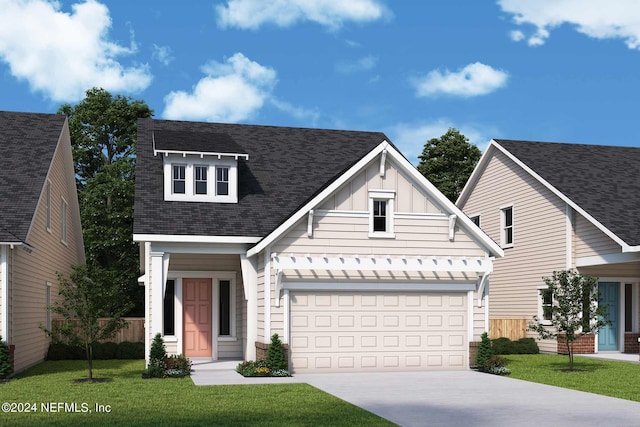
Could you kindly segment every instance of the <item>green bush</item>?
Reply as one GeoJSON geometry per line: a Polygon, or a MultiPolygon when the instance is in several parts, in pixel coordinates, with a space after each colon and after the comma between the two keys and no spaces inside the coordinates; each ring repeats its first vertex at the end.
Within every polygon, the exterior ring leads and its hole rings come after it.
{"type": "Polygon", "coordinates": [[[166,364],[167,356],[166,349],[162,335],[157,332],[151,345],[149,359],[149,364],[143,375],[144,378],[147,373],[149,376],[145,378],[161,378],[165,376],[166,372],[166,364]]]}
{"type": "Polygon", "coordinates": [[[124,341],[126,342],[119,343],[115,355],[116,359],[145,359],[144,351],[145,345],[141,342],[132,342],[124,341]]]}
{"type": "Polygon", "coordinates": [[[484,332],[481,337],[481,342],[478,347],[476,356],[475,360],[475,364],[478,369],[484,372],[486,367],[489,366],[489,362],[494,353],[492,346],[492,343],[488,336],[487,332],[484,332]]]}
{"type": "Polygon", "coordinates": [[[86,352],[84,348],[70,345],[62,343],[51,343],[48,349],[47,356],[47,360],[86,360],[86,352]]]}
{"type": "Polygon", "coordinates": [[[271,343],[267,351],[267,366],[271,371],[280,370],[288,370],[288,365],[285,356],[283,347],[281,342],[277,333],[274,333],[271,338],[271,343]]]}
{"type": "Polygon", "coordinates": [[[269,368],[266,360],[258,360],[256,361],[245,361],[238,364],[236,368],[237,372],[246,377],[291,377],[290,373],[284,369],[277,369],[273,370],[269,368]]]}
{"type": "Polygon", "coordinates": [[[9,348],[7,344],[3,340],[1,335],[0,337],[0,379],[6,378],[11,372],[11,366],[9,358],[9,348]]]}
{"type": "Polygon", "coordinates": [[[93,343],[93,360],[108,360],[116,358],[116,353],[118,345],[117,343],[109,342],[103,343],[93,343]]]}
{"type": "Polygon", "coordinates": [[[181,377],[190,376],[191,370],[191,362],[188,358],[181,354],[182,355],[173,355],[167,358],[165,363],[166,365],[166,369],[165,373],[167,377],[179,378],[181,377]]]}
{"type": "Polygon", "coordinates": [[[492,340],[492,343],[495,354],[505,355],[512,354],[539,354],[539,349],[533,338],[522,338],[516,341],[512,341],[508,338],[502,337],[492,340]]]}

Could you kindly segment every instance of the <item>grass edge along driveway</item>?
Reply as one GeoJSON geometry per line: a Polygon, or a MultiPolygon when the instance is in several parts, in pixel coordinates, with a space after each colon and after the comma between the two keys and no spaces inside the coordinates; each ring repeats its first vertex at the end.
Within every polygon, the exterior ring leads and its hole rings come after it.
{"type": "Polygon", "coordinates": [[[507,366],[512,372],[510,377],[523,380],[587,392],[628,400],[640,402],[640,364],[626,362],[595,359],[576,356],[574,364],[574,372],[565,371],[568,367],[568,356],[552,354],[537,354],[535,355],[507,355],[503,356],[507,361],[507,366]]]}
{"type": "Polygon", "coordinates": [[[0,383],[0,403],[10,402],[17,412],[0,412],[0,425],[64,425],[191,426],[207,425],[316,426],[324,425],[341,426],[389,426],[393,424],[384,419],[306,384],[283,384],[211,386],[195,386],[190,378],[174,379],[142,379],[143,360],[94,360],[94,376],[113,378],[109,383],[76,383],[72,380],[87,377],[86,361],[54,361],[44,362],[18,375],[9,382],[0,383]]]}

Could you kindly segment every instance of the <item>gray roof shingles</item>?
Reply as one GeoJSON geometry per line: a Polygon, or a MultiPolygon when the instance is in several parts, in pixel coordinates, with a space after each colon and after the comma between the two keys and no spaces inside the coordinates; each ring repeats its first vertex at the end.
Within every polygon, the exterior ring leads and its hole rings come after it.
{"type": "Polygon", "coordinates": [[[139,119],[138,126],[134,234],[265,237],[311,199],[379,144],[388,139],[383,133],[249,125],[209,123],[139,119]],[[162,155],[153,155],[153,135],[160,136],[162,148],[182,150],[197,147],[199,151],[220,152],[232,151],[250,155],[248,160],[238,159],[239,182],[238,189],[238,203],[182,202],[164,201],[162,155]]]}
{"type": "Polygon", "coordinates": [[[534,171],[630,246],[640,246],[640,147],[627,147],[507,140],[494,140],[534,171]]]}
{"type": "Polygon", "coordinates": [[[0,242],[26,242],[27,236],[48,171],[66,119],[64,115],[9,112],[0,111],[0,242]]]}

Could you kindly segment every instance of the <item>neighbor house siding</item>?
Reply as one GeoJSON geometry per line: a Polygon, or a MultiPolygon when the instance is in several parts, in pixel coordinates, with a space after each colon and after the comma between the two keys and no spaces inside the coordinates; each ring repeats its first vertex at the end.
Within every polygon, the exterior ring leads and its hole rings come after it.
{"type": "MultiPolygon", "coordinates": [[[[470,195],[461,207],[467,215],[481,215],[481,227],[495,242],[500,242],[501,208],[513,205],[514,242],[513,247],[505,249],[505,257],[494,261],[494,271],[491,276],[490,295],[490,318],[530,319],[538,313],[538,289],[545,284],[542,278],[551,276],[553,271],[565,269],[567,263],[566,246],[566,233],[567,229],[566,204],[497,149],[492,156],[470,195]]],[[[555,351],[555,342],[542,342],[541,349],[547,351],[555,351]]]]}
{"type": "Polygon", "coordinates": [[[38,204],[28,237],[27,242],[34,250],[30,253],[17,246],[12,251],[11,293],[12,299],[10,334],[15,348],[16,371],[22,370],[43,360],[46,356],[49,340],[38,327],[46,322],[46,293],[47,283],[51,284],[51,302],[59,300],[57,272],[68,278],[73,264],[84,263],[83,247],[77,208],[77,200],[68,132],[65,128],[58,145],[47,177],[51,185],[51,230],[46,230],[46,209],[44,190],[38,204]],[[66,243],[61,243],[61,197],[67,201],[67,228],[66,243]]]}
{"type": "Polygon", "coordinates": [[[617,253],[621,253],[621,247],[609,237],[581,215],[576,213],[574,222],[575,238],[575,257],[578,258],[617,253]]]}

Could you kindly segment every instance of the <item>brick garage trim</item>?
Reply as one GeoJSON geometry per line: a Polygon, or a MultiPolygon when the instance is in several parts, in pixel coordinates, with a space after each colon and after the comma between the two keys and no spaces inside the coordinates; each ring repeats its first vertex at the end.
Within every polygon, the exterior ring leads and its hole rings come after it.
{"type": "Polygon", "coordinates": [[[475,361],[478,349],[480,342],[476,341],[471,341],[473,342],[469,342],[469,367],[471,368],[475,367],[475,361]]]}
{"type": "MultiPolygon", "coordinates": [[[[583,335],[580,335],[574,342],[573,346],[574,350],[574,354],[590,354],[595,353],[595,338],[594,334],[587,334],[583,335]]],[[[566,341],[566,334],[559,334],[557,338],[557,354],[567,354],[566,341]]]]}
{"type": "Polygon", "coordinates": [[[624,338],[624,353],[640,353],[640,346],[638,342],[638,338],[640,338],[640,333],[625,333],[624,338]]]}

